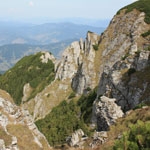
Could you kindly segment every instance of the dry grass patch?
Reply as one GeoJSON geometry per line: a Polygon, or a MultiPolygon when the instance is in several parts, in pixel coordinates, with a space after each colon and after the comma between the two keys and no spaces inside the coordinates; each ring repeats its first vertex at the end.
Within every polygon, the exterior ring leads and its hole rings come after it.
{"type": "Polygon", "coordinates": [[[11,144],[12,138],[11,136],[7,134],[1,126],[0,127],[0,139],[3,139],[5,143],[5,146],[9,146],[11,144]]]}
{"type": "Polygon", "coordinates": [[[8,100],[12,103],[14,103],[13,99],[11,99],[13,98],[9,95],[10,94],[5,91],[0,89],[0,97],[6,100],[8,100]]]}
{"type": "Polygon", "coordinates": [[[136,124],[138,120],[140,120],[144,122],[149,121],[150,119],[150,107],[147,108],[137,109],[133,111],[131,111],[131,113],[125,117],[117,120],[116,124],[114,124],[114,125],[110,127],[110,129],[108,133],[108,140],[105,144],[100,146],[100,150],[111,150],[113,148],[115,140],[120,136],[124,133],[122,132],[129,131],[130,128],[128,127],[132,124],[136,124]]]}
{"type": "Polygon", "coordinates": [[[24,150],[42,150],[42,148],[41,148],[34,142],[34,138],[31,132],[28,128],[27,126],[19,124],[14,125],[12,124],[13,125],[8,125],[7,128],[8,132],[13,135],[17,137],[18,143],[18,145],[19,149],[24,150]]]}

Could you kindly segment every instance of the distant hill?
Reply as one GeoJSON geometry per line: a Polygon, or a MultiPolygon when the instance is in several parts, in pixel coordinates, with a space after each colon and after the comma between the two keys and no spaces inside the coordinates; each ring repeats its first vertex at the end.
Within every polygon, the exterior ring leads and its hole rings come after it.
{"type": "Polygon", "coordinates": [[[39,25],[27,24],[12,22],[0,22],[0,73],[4,72],[10,68],[19,60],[23,57],[30,54],[41,51],[47,51],[52,52],[52,53],[55,57],[59,57],[62,51],[72,42],[81,38],[85,38],[86,36],[87,31],[90,31],[95,32],[99,34],[104,31],[105,28],[96,27],[84,25],[75,24],[71,23],[48,23],[39,25]]]}
{"type": "Polygon", "coordinates": [[[52,53],[56,58],[60,57],[62,51],[72,42],[77,39],[69,39],[71,40],[67,40],[56,43],[53,43],[45,45],[40,45],[22,44],[10,44],[2,46],[0,46],[0,72],[1,74],[5,72],[5,71],[9,69],[18,61],[23,57],[28,55],[33,54],[40,51],[48,51],[52,53]]]}
{"type": "Polygon", "coordinates": [[[99,34],[104,31],[105,28],[103,27],[96,27],[84,25],[79,25],[71,23],[48,23],[39,25],[25,24],[17,23],[5,22],[1,22],[0,29],[0,45],[13,44],[25,44],[44,45],[46,44],[55,43],[70,39],[74,39],[85,38],[86,36],[87,31],[90,31],[95,32],[99,34]]]}

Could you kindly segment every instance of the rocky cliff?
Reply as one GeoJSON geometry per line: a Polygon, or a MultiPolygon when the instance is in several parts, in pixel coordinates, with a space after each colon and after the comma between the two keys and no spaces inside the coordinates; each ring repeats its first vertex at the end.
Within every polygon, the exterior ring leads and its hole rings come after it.
{"type": "MultiPolygon", "coordinates": [[[[149,65],[149,56],[150,52],[145,49],[144,45],[149,43],[149,40],[143,38],[141,35],[149,30],[150,26],[144,22],[145,14],[137,11],[138,10],[135,10],[126,14],[123,9],[120,14],[121,15],[116,15],[112,20],[108,28],[105,32],[102,39],[101,43],[103,44],[103,40],[106,46],[103,50],[103,52],[102,56],[105,57],[105,63],[103,63],[102,79],[100,81],[98,95],[104,94],[109,92],[109,85],[108,86],[105,80],[105,79],[112,80],[113,84],[113,85],[117,85],[122,77],[128,69],[133,68],[138,71],[139,71],[145,68],[149,65]],[[111,78],[109,77],[105,77],[109,74],[111,74],[111,78]],[[113,34],[109,36],[108,36],[111,32],[113,34]],[[104,83],[105,87],[102,87],[104,83]],[[108,89],[107,91],[106,89],[106,85],[108,89]],[[106,43],[108,42],[109,44],[106,43]]],[[[113,89],[112,86],[110,89],[113,89]]],[[[113,94],[112,97],[114,97],[113,94]]],[[[122,88],[117,88],[120,89],[122,88]]]]}
{"type": "Polygon", "coordinates": [[[93,89],[96,85],[97,84],[96,82],[97,74],[95,71],[95,67],[96,67],[94,63],[95,59],[96,51],[94,48],[95,45],[98,45],[98,43],[100,36],[94,33],[90,32],[88,32],[87,35],[85,42],[82,38],[79,42],[75,42],[70,45],[64,52],[62,58],[56,67],[56,79],[58,79],[62,80],[67,79],[71,80],[71,85],[73,90],[77,93],[81,94],[87,91],[85,90],[88,88],[89,88],[93,89]]]}
{"type": "MultiPolygon", "coordinates": [[[[115,98],[118,105],[120,105],[123,111],[126,111],[133,108],[142,102],[146,102],[150,100],[149,97],[150,97],[149,90],[150,79],[148,74],[150,73],[150,53],[149,49],[150,43],[148,36],[143,38],[142,34],[147,32],[150,28],[150,25],[144,21],[145,16],[145,12],[139,12],[138,10],[134,10],[128,13],[125,12],[125,10],[121,10],[120,14],[116,15],[111,21],[109,26],[102,36],[100,40],[99,49],[102,50],[102,54],[101,61],[104,61],[100,67],[101,76],[100,77],[100,81],[98,87],[98,97],[104,95],[110,98],[115,98]]],[[[99,115],[96,115],[98,120],[95,122],[99,121],[99,115]]],[[[97,109],[100,106],[96,105],[97,109]]]]}

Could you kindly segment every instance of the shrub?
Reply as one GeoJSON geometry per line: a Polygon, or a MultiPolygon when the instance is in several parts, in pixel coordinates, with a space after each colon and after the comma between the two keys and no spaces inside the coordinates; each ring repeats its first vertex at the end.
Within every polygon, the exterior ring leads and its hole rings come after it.
{"type": "Polygon", "coordinates": [[[81,109],[82,117],[85,123],[88,123],[86,124],[90,123],[91,119],[92,111],[93,103],[96,98],[97,95],[96,90],[95,88],[94,90],[90,91],[91,92],[87,95],[86,96],[82,95],[80,99],[78,101],[78,105],[79,105],[81,109]]]}
{"type": "Polygon", "coordinates": [[[76,95],[76,94],[77,93],[73,92],[69,95],[68,99],[74,98],[76,95]]]}
{"type": "Polygon", "coordinates": [[[150,30],[148,30],[148,31],[140,35],[143,37],[146,37],[150,35],[150,30]]]}
{"type": "Polygon", "coordinates": [[[126,53],[125,55],[121,57],[121,60],[125,60],[129,55],[129,53],[126,53]]]}
{"type": "Polygon", "coordinates": [[[138,124],[131,124],[130,126],[130,130],[128,132],[124,132],[122,137],[121,139],[116,141],[114,146],[113,149],[116,150],[122,150],[120,149],[128,150],[132,150],[149,149],[150,147],[150,122],[148,121],[144,123],[144,122],[138,120],[137,123],[138,124]]]}
{"type": "Polygon", "coordinates": [[[128,71],[128,76],[130,76],[132,74],[136,72],[135,68],[130,68],[128,71]]]}
{"type": "Polygon", "coordinates": [[[94,46],[93,44],[93,48],[96,52],[97,51],[99,46],[100,45],[96,44],[94,46]]]}
{"type": "Polygon", "coordinates": [[[147,106],[145,103],[141,103],[137,105],[134,109],[135,111],[135,109],[139,109],[143,107],[143,106],[147,106]]]}
{"type": "Polygon", "coordinates": [[[91,91],[91,89],[92,88],[88,87],[87,86],[86,91],[91,91]]]}
{"type": "Polygon", "coordinates": [[[137,58],[138,56],[139,58],[141,51],[140,50],[139,50],[135,52],[137,58]]]}

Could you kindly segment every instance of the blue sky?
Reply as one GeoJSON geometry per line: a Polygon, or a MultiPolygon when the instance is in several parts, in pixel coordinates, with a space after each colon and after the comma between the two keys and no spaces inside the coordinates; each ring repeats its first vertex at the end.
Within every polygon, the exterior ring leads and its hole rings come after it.
{"type": "Polygon", "coordinates": [[[6,20],[10,20],[8,19],[21,21],[26,20],[30,20],[34,18],[47,18],[51,19],[62,18],[81,18],[102,19],[110,19],[114,16],[118,9],[122,8],[122,7],[131,3],[136,0],[0,0],[0,19],[4,18],[6,20]]]}

